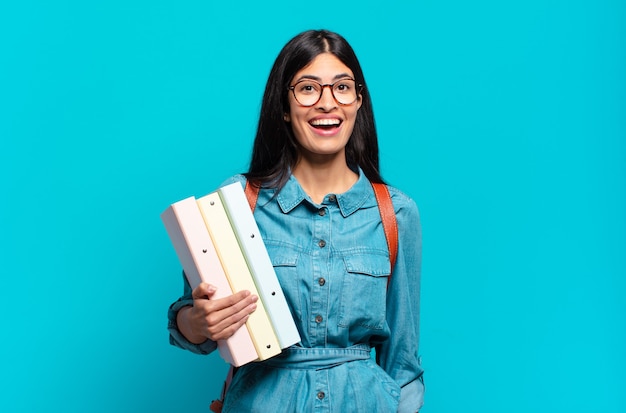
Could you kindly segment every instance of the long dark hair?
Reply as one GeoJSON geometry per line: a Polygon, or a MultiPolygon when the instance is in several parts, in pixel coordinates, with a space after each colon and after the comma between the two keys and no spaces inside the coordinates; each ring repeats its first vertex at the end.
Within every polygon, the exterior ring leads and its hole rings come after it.
{"type": "Polygon", "coordinates": [[[248,179],[265,187],[281,189],[289,178],[290,171],[295,165],[298,159],[298,146],[290,124],[284,120],[284,114],[289,112],[288,87],[295,74],[310,63],[318,54],[331,53],[352,70],[357,84],[363,85],[361,106],[357,113],[354,130],[346,146],[346,158],[348,166],[354,169],[360,167],[371,182],[383,182],[379,170],[378,143],[371,100],[360,64],[352,48],[344,38],[338,34],[325,30],[311,30],[302,33],[290,40],[283,48],[276,59],[269,75],[264,94],[249,170],[245,175],[248,179]]]}

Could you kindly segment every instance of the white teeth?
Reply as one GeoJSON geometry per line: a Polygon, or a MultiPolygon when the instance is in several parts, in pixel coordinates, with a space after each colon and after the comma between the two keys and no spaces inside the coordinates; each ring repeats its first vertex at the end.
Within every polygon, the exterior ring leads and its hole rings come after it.
{"type": "Polygon", "coordinates": [[[317,119],[310,121],[310,124],[314,126],[327,126],[338,125],[342,122],[338,119],[317,119]]]}

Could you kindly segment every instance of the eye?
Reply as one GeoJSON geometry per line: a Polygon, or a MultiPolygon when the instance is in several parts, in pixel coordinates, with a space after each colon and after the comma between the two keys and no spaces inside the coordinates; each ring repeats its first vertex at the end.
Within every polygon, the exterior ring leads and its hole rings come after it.
{"type": "Polygon", "coordinates": [[[297,86],[297,92],[303,94],[313,94],[318,93],[320,87],[317,83],[308,81],[304,81],[306,82],[300,82],[297,86]]]}
{"type": "Polygon", "coordinates": [[[349,93],[353,90],[354,86],[354,81],[346,79],[347,80],[342,80],[337,82],[334,86],[334,90],[337,92],[342,93],[349,93]]]}

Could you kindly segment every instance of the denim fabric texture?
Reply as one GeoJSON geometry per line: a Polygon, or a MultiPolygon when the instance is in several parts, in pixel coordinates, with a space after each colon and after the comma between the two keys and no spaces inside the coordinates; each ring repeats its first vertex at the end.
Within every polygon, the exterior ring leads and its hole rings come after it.
{"type": "MultiPolygon", "coordinates": [[[[278,194],[269,189],[261,189],[254,214],[303,341],[269,360],[247,364],[238,370],[225,399],[224,413],[235,412],[416,412],[422,406],[424,389],[418,352],[421,249],[421,231],[417,206],[407,195],[389,186],[398,224],[399,247],[393,275],[388,286],[391,267],[388,249],[376,200],[371,185],[360,169],[359,180],[344,194],[327,194],[321,204],[314,204],[293,176],[278,194]],[[376,363],[371,356],[371,348],[376,350],[376,363]]],[[[184,295],[169,308],[170,341],[175,345],[203,355],[217,347],[211,340],[197,346],[189,343],[177,330],[175,321],[177,310],[192,303],[189,286],[185,285],[184,295]]],[[[240,182],[245,185],[245,178],[238,174],[224,183],[240,182]]]]}

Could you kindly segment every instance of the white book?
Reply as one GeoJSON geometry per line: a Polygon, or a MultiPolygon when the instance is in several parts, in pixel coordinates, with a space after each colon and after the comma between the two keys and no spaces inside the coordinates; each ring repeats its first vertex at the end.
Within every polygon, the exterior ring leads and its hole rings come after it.
{"type": "Polygon", "coordinates": [[[301,341],[301,339],[268,253],[242,187],[240,183],[234,183],[218,189],[218,193],[223,203],[236,236],[266,310],[269,316],[276,335],[282,348],[286,348],[301,341]]]}
{"type": "MultiPolygon", "coordinates": [[[[187,279],[191,287],[195,288],[202,282],[210,283],[216,287],[216,291],[211,298],[216,299],[222,298],[232,295],[232,291],[196,201],[194,197],[189,197],[170,206],[160,215],[183,268],[187,279]]],[[[217,344],[220,355],[227,362],[237,367],[258,359],[258,355],[248,330],[244,325],[226,340],[218,340],[217,344]]]]}

